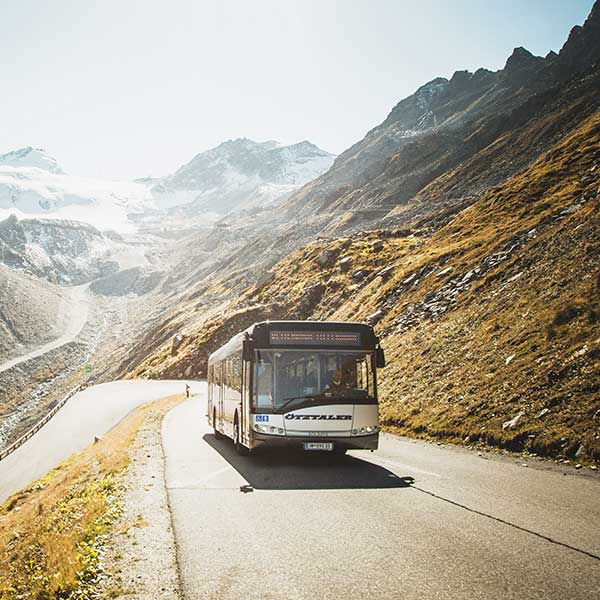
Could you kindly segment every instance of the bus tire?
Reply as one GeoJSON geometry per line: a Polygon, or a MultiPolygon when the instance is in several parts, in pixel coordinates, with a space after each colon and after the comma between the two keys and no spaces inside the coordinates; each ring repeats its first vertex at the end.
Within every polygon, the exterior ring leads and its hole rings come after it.
{"type": "Polygon", "coordinates": [[[234,447],[237,454],[241,456],[247,456],[249,453],[249,449],[241,443],[241,436],[238,418],[236,413],[234,424],[234,447]]]}
{"type": "Polygon", "coordinates": [[[221,439],[222,437],[222,433],[218,430],[217,425],[216,413],[216,409],[213,409],[213,427],[214,435],[216,439],[221,439]]]}

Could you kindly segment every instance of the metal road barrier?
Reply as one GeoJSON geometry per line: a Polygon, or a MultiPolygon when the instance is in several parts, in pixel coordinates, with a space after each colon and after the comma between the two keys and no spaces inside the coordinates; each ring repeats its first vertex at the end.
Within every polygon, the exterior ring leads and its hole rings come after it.
{"type": "Polygon", "coordinates": [[[0,452],[0,461],[4,459],[21,446],[43,427],[74,394],[81,390],[85,386],[79,386],[71,390],[39,421],[28,431],[9,446],[0,452]]]}

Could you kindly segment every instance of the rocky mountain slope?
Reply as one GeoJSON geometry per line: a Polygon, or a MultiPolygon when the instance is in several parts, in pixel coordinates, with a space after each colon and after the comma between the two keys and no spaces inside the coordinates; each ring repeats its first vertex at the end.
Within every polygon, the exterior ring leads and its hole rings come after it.
{"type": "Polygon", "coordinates": [[[253,286],[174,344],[169,340],[133,372],[138,376],[178,376],[204,372],[207,355],[236,332],[255,321],[270,318],[365,320],[375,324],[388,356],[388,367],[381,372],[382,416],[388,427],[399,431],[470,443],[483,442],[535,453],[600,460],[600,266],[599,223],[600,194],[600,111],[535,163],[464,210],[432,235],[423,230],[392,229],[315,242],[288,256],[274,267],[270,280],[253,286]]]}
{"type": "Polygon", "coordinates": [[[386,121],[337,158],[330,170],[291,196],[281,208],[228,222],[228,227],[190,236],[186,248],[197,250],[180,262],[182,290],[144,333],[144,342],[131,347],[119,370],[146,377],[204,375],[207,356],[232,335],[256,320],[275,318],[367,320],[375,325],[389,356],[388,366],[381,374],[382,416],[389,429],[474,444],[483,443],[570,459],[600,461],[600,342],[598,293],[600,153],[599,3],[583,26],[574,28],[560,53],[542,59],[517,48],[501,72],[458,73],[449,81],[435,80],[396,106],[386,121]]]}
{"type": "Polygon", "coordinates": [[[600,8],[596,5],[584,25],[575,27],[558,55],[551,53],[545,58],[536,57],[523,48],[516,48],[503,69],[494,73],[481,68],[475,72],[457,71],[450,80],[438,78],[426,84],[394,107],[385,121],[368,133],[365,138],[338,156],[331,169],[293,195],[285,204],[285,217],[319,218],[324,229],[341,231],[376,224],[389,215],[393,223],[408,223],[454,206],[463,206],[477,198],[482,191],[505,180],[529,164],[597,106],[598,81],[586,81],[580,74],[588,72],[600,58],[600,8]],[[435,180],[437,184],[435,194],[426,188],[435,180]],[[560,117],[548,119],[551,112],[559,113],[560,117]],[[500,154],[504,160],[497,165],[500,154]]]}
{"type": "Polygon", "coordinates": [[[66,316],[62,308],[66,298],[61,288],[34,277],[12,271],[0,264],[0,363],[8,359],[21,355],[33,346],[44,344],[57,337],[64,328],[66,316]]]}
{"type": "Polygon", "coordinates": [[[209,213],[224,214],[230,211],[271,205],[281,201],[297,188],[321,174],[329,168],[335,157],[307,141],[284,147],[273,141],[258,143],[245,138],[227,141],[212,149],[199,154],[173,174],[158,181],[152,188],[160,207],[170,207],[183,204],[187,214],[209,213]]]}
{"type": "Polygon", "coordinates": [[[119,255],[125,251],[125,244],[116,236],[109,236],[89,225],[83,223],[58,220],[28,219],[20,220],[12,215],[0,223],[0,263],[16,271],[28,273],[49,281],[68,285],[85,283],[97,278],[119,270],[119,255]]]}

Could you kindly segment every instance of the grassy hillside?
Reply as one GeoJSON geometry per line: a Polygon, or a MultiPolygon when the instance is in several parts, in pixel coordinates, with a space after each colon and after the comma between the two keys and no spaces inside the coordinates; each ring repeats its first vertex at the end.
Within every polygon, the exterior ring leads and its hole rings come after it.
{"type": "Polygon", "coordinates": [[[382,420],[389,430],[456,441],[480,442],[542,454],[600,461],[600,262],[599,208],[600,164],[600,112],[596,113],[524,170],[488,192],[434,233],[427,230],[382,230],[331,240],[320,240],[307,245],[280,261],[260,285],[255,285],[204,322],[188,331],[177,348],[166,342],[133,372],[139,376],[177,376],[187,371],[202,374],[208,354],[241,328],[263,318],[293,318],[367,320],[375,324],[388,356],[388,367],[381,372],[382,420]]]}

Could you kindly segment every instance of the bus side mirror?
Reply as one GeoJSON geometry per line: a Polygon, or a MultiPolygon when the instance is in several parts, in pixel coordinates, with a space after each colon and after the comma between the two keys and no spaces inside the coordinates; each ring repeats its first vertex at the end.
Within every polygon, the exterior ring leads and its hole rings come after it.
{"type": "Polygon", "coordinates": [[[381,347],[377,347],[376,350],[376,366],[377,368],[381,368],[385,367],[385,363],[386,364],[384,351],[381,347]]]}

